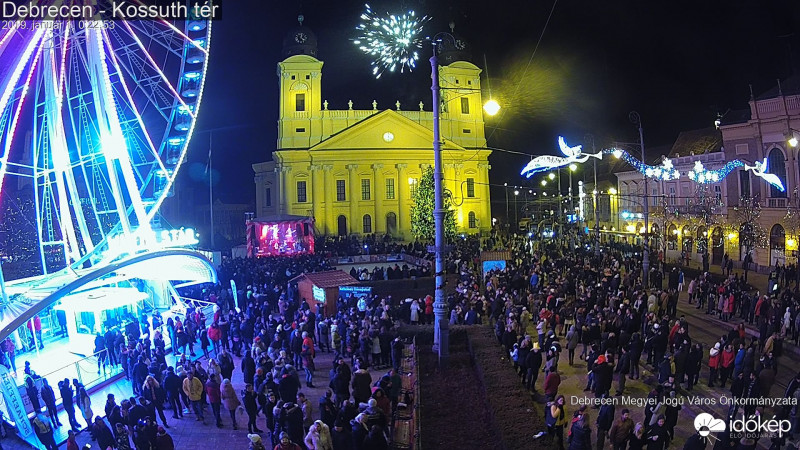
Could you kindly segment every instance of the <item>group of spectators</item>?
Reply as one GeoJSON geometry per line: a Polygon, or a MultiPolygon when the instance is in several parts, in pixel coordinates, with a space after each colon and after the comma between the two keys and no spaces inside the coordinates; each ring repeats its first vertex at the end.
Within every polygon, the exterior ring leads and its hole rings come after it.
{"type": "MultiPolygon", "coordinates": [[[[734,274],[718,279],[705,272],[685,284],[681,269],[658,266],[665,282],[647,290],[641,284],[641,262],[634,256],[607,249],[600,256],[580,248],[569,251],[544,242],[534,244],[523,238],[510,239],[514,257],[506,269],[491,271],[482,280],[482,295],[477,285],[478,277],[464,264],[456,301],[475,309],[492,323],[500,345],[508,352],[522,384],[534,394],[541,388],[545,402],[544,414],[547,431],[536,436],[551,440],[555,448],[585,449],[602,448],[608,440],[616,449],[667,449],[673,440],[681,406],[675,399],[698,384],[707,369],[706,386],[733,398],[757,400],[777,393],[800,403],[800,373],[785,392],[776,393],[775,378],[784,338],[797,340],[800,323],[797,294],[787,289],[768,295],[752,294],[743,279],[734,274]],[[693,335],[688,321],[677,310],[679,299],[727,322],[739,322],[707,349],[693,335]],[[567,365],[586,365],[585,389],[595,400],[596,416],[585,406],[569,412],[561,391],[560,357],[567,356],[567,365]],[[617,410],[610,399],[625,394],[627,380],[640,380],[640,364],[652,371],[655,383],[649,385],[646,407],[617,410]],[[748,333],[745,323],[756,326],[748,333]],[[680,295],[685,286],[689,294],[680,295]]],[[[792,422],[792,432],[771,440],[772,448],[783,448],[800,429],[800,411],[795,407],[777,407],[769,414],[792,422]]],[[[717,433],[721,448],[756,448],[753,439],[734,440],[729,433],[717,433]]],[[[743,407],[730,407],[727,416],[768,414],[752,400],[743,407]]],[[[708,441],[698,434],[689,439],[684,448],[703,449],[708,441]]]]}

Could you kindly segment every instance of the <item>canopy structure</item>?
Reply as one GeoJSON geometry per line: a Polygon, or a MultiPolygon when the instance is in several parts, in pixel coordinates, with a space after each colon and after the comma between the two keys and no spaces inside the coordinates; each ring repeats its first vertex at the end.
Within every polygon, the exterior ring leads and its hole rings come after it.
{"type": "Polygon", "coordinates": [[[251,220],[246,222],[247,232],[247,257],[287,255],[314,253],[314,247],[313,218],[294,215],[277,215],[251,220]]]}
{"type": "MultiPolygon", "coordinates": [[[[75,270],[66,269],[54,274],[9,282],[5,285],[9,300],[0,305],[0,341],[37,314],[60,300],[73,294],[92,295],[101,295],[93,288],[134,279],[159,282],[174,281],[201,283],[217,281],[216,273],[210,261],[196,251],[180,249],[166,249],[127,257],[104,266],[75,270]]],[[[106,303],[111,296],[97,303],[106,303]]]]}

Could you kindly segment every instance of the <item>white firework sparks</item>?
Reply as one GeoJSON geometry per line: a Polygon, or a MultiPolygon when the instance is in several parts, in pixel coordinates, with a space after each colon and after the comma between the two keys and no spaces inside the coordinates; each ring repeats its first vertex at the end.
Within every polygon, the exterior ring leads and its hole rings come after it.
{"type": "Polygon", "coordinates": [[[415,68],[416,62],[419,58],[418,51],[422,46],[424,40],[421,36],[424,24],[431,19],[427,16],[418,17],[413,10],[401,15],[388,14],[384,17],[375,14],[367,3],[365,12],[360,17],[362,21],[356,28],[360,34],[353,41],[361,51],[372,57],[373,74],[379,79],[385,70],[393,72],[399,68],[401,73],[407,69],[411,71],[415,68]]]}

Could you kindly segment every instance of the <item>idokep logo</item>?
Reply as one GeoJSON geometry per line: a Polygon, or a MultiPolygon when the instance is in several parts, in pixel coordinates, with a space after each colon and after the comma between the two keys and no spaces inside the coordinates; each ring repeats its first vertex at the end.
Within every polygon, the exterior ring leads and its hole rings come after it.
{"type": "Polygon", "coordinates": [[[766,419],[758,415],[753,415],[748,418],[742,415],[741,419],[731,419],[729,428],[732,433],[737,433],[743,437],[753,438],[764,437],[783,437],[784,433],[788,433],[791,429],[791,423],[788,419],[778,420],[774,415],[772,419],[766,419]]]}
{"type": "Polygon", "coordinates": [[[711,414],[705,413],[700,413],[695,418],[694,425],[699,435],[703,437],[708,437],[713,432],[722,432],[726,430],[726,425],[723,420],[714,418],[711,414]]]}

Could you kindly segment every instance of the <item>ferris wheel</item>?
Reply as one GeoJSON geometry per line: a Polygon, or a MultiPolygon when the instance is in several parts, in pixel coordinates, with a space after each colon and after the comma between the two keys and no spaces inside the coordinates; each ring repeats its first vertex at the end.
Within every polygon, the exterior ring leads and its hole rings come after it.
{"type": "Polygon", "coordinates": [[[31,194],[42,274],[72,267],[91,265],[103,260],[110,239],[151,228],[161,204],[169,196],[192,135],[201,102],[208,61],[212,22],[207,19],[118,21],[98,19],[51,22],[24,21],[0,31],[0,200],[10,184],[31,194]]]}

